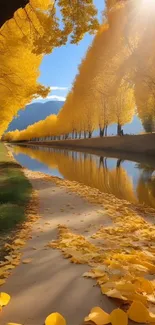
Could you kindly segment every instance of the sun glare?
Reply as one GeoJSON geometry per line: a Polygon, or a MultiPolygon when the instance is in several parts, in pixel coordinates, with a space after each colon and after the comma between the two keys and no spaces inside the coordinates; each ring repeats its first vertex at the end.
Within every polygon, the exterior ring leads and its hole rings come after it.
{"type": "Polygon", "coordinates": [[[143,4],[148,7],[150,7],[155,6],[155,0],[143,0],[143,4]]]}

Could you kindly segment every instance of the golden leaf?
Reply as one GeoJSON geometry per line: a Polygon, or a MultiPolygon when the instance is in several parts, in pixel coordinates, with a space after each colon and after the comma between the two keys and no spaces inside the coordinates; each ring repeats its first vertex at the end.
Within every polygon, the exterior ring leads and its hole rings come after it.
{"type": "Polygon", "coordinates": [[[86,318],[85,316],[85,321],[91,321],[97,325],[102,325],[109,324],[110,322],[110,315],[104,311],[99,307],[94,307],[91,311],[89,315],[86,318]]]}
{"type": "Polygon", "coordinates": [[[0,286],[4,284],[6,281],[7,280],[1,279],[0,280],[0,286]]]}
{"type": "Polygon", "coordinates": [[[149,312],[149,320],[148,321],[152,323],[153,322],[155,322],[155,314],[151,312],[149,312]]]}
{"type": "Polygon", "coordinates": [[[139,278],[138,281],[140,284],[140,289],[148,294],[152,294],[154,292],[154,288],[152,283],[150,283],[152,282],[144,278],[139,278]]]}
{"type": "Polygon", "coordinates": [[[20,239],[16,239],[14,242],[15,245],[23,246],[25,243],[26,242],[20,239]]]}
{"type": "Polygon", "coordinates": [[[2,292],[0,294],[0,305],[1,307],[5,306],[9,303],[10,299],[11,298],[9,294],[2,292]]]}
{"type": "Polygon", "coordinates": [[[23,264],[28,264],[32,262],[32,258],[28,258],[23,260],[22,261],[23,264]]]}
{"type": "Polygon", "coordinates": [[[51,314],[47,317],[45,321],[45,325],[66,325],[66,322],[64,318],[61,314],[57,313],[53,313],[51,314]]]}
{"type": "Polygon", "coordinates": [[[5,325],[21,325],[23,324],[12,323],[8,323],[5,325]]]}
{"type": "Polygon", "coordinates": [[[105,294],[109,297],[115,298],[123,300],[127,300],[127,298],[121,294],[121,292],[116,289],[112,289],[112,290],[107,291],[105,294]]]}
{"type": "Polygon", "coordinates": [[[138,323],[147,323],[149,319],[149,312],[145,306],[139,301],[134,301],[131,305],[128,311],[128,317],[132,320],[138,323]]]}
{"type": "Polygon", "coordinates": [[[127,325],[128,323],[128,317],[127,315],[123,310],[119,309],[115,309],[115,311],[114,309],[110,315],[110,321],[112,325],[127,325]]]}

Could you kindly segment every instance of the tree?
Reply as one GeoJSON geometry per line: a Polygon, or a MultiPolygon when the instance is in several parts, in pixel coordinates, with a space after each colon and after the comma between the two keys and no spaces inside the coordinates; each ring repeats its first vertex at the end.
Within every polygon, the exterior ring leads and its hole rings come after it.
{"type": "Polygon", "coordinates": [[[114,120],[117,124],[117,134],[120,135],[121,135],[122,127],[124,124],[129,123],[131,122],[135,113],[135,105],[134,90],[132,86],[123,80],[120,86],[117,91],[116,95],[112,100],[111,105],[113,106],[114,110],[114,120]]]}
{"type": "Polygon", "coordinates": [[[19,1],[15,0],[13,6],[12,3],[5,18],[11,17],[14,12],[14,16],[3,24],[0,30],[0,103],[1,108],[0,117],[1,122],[0,135],[4,132],[14,115],[16,115],[18,110],[22,108],[34,98],[38,96],[46,97],[50,88],[45,88],[37,82],[39,75],[39,67],[44,54],[50,53],[53,49],[66,43],[69,36],[72,43],[78,43],[82,38],[86,32],[93,33],[98,27],[98,22],[96,17],[97,11],[92,0],[88,1],[84,0],[79,2],[64,0],[55,1],[47,0],[41,0],[19,1]],[[57,16],[56,4],[58,4],[62,16],[59,20],[57,16]],[[61,29],[61,19],[64,24],[64,29],[61,29]],[[14,11],[21,4],[22,7],[15,12],[14,11]]]}

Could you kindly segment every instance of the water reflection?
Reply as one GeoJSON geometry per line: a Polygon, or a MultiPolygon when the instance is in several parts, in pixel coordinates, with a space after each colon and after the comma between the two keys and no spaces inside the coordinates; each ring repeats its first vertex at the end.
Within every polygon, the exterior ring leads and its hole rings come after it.
{"type": "Polygon", "coordinates": [[[61,150],[45,147],[33,146],[29,147],[23,146],[14,146],[13,150],[15,157],[23,166],[33,170],[38,170],[50,175],[54,175],[79,182],[98,189],[103,192],[112,194],[121,199],[124,199],[134,203],[140,202],[155,208],[155,170],[147,165],[141,165],[131,161],[124,161],[117,159],[94,155],[87,153],[70,151],[61,149],[61,150]]]}

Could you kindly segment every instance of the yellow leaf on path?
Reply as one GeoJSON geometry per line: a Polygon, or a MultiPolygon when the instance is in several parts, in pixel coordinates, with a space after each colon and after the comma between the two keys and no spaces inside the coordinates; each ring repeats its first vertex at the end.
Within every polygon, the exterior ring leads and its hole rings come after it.
{"type": "Polygon", "coordinates": [[[105,325],[110,323],[110,315],[102,310],[100,307],[94,307],[91,311],[89,315],[86,318],[85,316],[85,321],[91,321],[97,325],[105,325]]]}
{"type": "Polygon", "coordinates": [[[151,302],[151,303],[155,304],[155,298],[154,294],[150,295],[145,296],[147,297],[147,301],[151,302]]]}
{"type": "Polygon", "coordinates": [[[96,278],[96,277],[95,273],[88,271],[90,272],[85,272],[83,275],[83,277],[92,278],[92,279],[96,278]]]}
{"type": "Polygon", "coordinates": [[[20,239],[16,239],[14,242],[15,245],[23,246],[25,243],[26,242],[20,239]]]}
{"type": "Polygon", "coordinates": [[[1,307],[5,306],[9,303],[10,299],[11,298],[9,294],[2,292],[0,294],[0,305],[1,307]]]}
{"type": "Polygon", "coordinates": [[[130,307],[128,311],[128,317],[132,320],[138,323],[147,323],[149,319],[149,312],[147,308],[139,301],[133,301],[133,302],[130,307]]]}
{"type": "Polygon", "coordinates": [[[144,278],[138,278],[137,282],[140,284],[140,289],[148,294],[152,294],[154,292],[154,288],[152,283],[150,283],[152,282],[144,278]]]}
{"type": "Polygon", "coordinates": [[[23,324],[12,323],[8,323],[5,325],[21,325],[23,324]]]}
{"type": "Polygon", "coordinates": [[[15,266],[13,265],[6,265],[5,268],[5,270],[10,270],[15,268],[15,266]]]}
{"type": "Polygon", "coordinates": [[[23,260],[22,261],[23,264],[28,264],[32,262],[32,258],[28,258],[23,260]]]}
{"type": "Polygon", "coordinates": [[[117,285],[116,283],[116,288],[117,290],[123,292],[121,291],[127,292],[131,292],[131,293],[135,291],[136,288],[135,287],[132,283],[126,283],[124,282],[123,284],[123,281],[120,281],[117,285]]]}
{"type": "Polygon", "coordinates": [[[155,314],[151,312],[149,312],[149,322],[152,322],[150,323],[155,322],[155,314]]]}
{"type": "Polygon", "coordinates": [[[120,293],[122,292],[120,292],[116,289],[112,289],[108,291],[105,293],[108,297],[110,297],[115,298],[123,300],[127,300],[127,298],[120,293]]]}
{"type": "Polygon", "coordinates": [[[123,310],[119,309],[115,309],[115,311],[114,309],[110,315],[110,321],[112,325],[127,325],[128,323],[128,317],[127,315],[123,310]]]}
{"type": "Polygon", "coordinates": [[[6,281],[7,280],[1,279],[0,280],[0,286],[4,284],[6,281]]]}
{"type": "Polygon", "coordinates": [[[53,313],[51,314],[47,317],[45,321],[45,325],[66,325],[66,322],[64,318],[61,314],[57,313],[53,313]]]}

